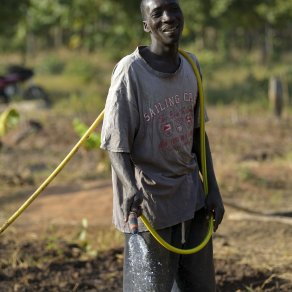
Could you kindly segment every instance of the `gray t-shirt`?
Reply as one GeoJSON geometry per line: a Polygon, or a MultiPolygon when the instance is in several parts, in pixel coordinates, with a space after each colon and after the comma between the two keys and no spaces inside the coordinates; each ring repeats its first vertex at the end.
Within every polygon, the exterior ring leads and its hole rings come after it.
{"type": "MultiPolygon", "coordinates": [[[[123,58],[116,66],[113,73],[105,108],[105,114],[103,123],[101,148],[114,152],[123,152],[130,153],[135,169],[135,175],[138,188],[143,190],[144,198],[142,205],[143,213],[155,229],[165,228],[193,218],[195,211],[204,205],[204,195],[201,181],[199,177],[197,159],[192,151],[194,127],[199,127],[199,102],[196,78],[190,65],[184,57],[180,55],[180,65],[176,73],[164,73],[156,71],[143,59],[139,53],[142,47],[138,47],[133,53],[123,58]]],[[[124,189],[114,170],[112,168],[113,195],[113,223],[120,231],[129,232],[128,224],[124,224],[122,206],[124,194],[124,189]]],[[[148,230],[139,219],[139,231],[148,230]]],[[[193,59],[197,62],[196,58],[192,55],[193,59]]]]}

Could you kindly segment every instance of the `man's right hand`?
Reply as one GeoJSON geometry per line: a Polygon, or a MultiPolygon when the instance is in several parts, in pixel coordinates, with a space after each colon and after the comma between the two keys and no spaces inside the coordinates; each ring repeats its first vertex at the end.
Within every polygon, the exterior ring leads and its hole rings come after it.
{"type": "Polygon", "coordinates": [[[124,221],[127,222],[128,222],[128,218],[130,214],[131,211],[136,213],[138,217],[141,216],[142,212],[141,203],[142,205],[143,197],[143,192],[140,190],[138,190],[134,192],[129,192],[127,197],[124,198],[123,205],[124,221]]]}

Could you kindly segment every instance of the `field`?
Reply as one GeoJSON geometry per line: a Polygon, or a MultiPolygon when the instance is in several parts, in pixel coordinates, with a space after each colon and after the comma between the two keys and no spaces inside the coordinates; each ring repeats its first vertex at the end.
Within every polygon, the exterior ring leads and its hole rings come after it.
{"type": "MultiPolygon", "coordinates": [[[[210,121],[207,126],[216,171],[226,209],[226,213],[222,224],[214,236],[214,253],[218,291],[292,291],[292,199],[291,195],[292,183],[292,122],[291,111],[286,109],[281,120],[275,119],[271,112],[259,104],[244,105],[236,103],[226,105],[209,105],[210,121]]],[[[123,244],[122,236],[111,225],[112,194],[108,162],[100,150],[86,151],[83,147],[54,181],[0,238],[0,291],[121,291],[122,276],[123,244]]],[[[54,92],[55,96],[59,94],[60,100],[57,105],[50,109],[37,108],[35,104],[29,104],[18,101],[14,104],[21,114],[21,122],[19,126],[7,134],[1,141],[0,186],[0,225],[13,213],[57,166],[79,139],[72,126],[74,118],[80,117],[89,125],[95,118],[102,107],[103,100],[83,99],[91,103],[82,102],[83,95],[78,92],[78,87],[85,84],[79,79],[66,83],[52,77],[47,81],[51,88],[57,88],[54,92]],[[29,131],[22,139],[17,138],[28,126],[28,120],[33,120],[41,125],[37,130],[29,131]],[[66,97],[66,89],[71,86],[75,91],[66,97]],[[95,103],[96,110],[92,110],[95,103]]],[[[92,80],[87,87],[87,92],[90,97],[97,88],[104,88],[109,79],[105,77],[95,88],[92,80]]],[[[99,89],[100,95],[104,94],[104,89],[99,89]]],[[[110,65],[103,70],[109,70],[110,65]]],[[[40,77],[39,82],[45,82],[40,77]]]]}

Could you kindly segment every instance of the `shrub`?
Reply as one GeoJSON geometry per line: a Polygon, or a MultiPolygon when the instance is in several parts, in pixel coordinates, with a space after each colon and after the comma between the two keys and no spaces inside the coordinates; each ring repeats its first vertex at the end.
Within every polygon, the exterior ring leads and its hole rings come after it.
{"type": "Polygon", "coordinates": [[[69,75],[75,75],[79,76],[85,81],[90,81],[94,76],[96,72],[95,68],[94,68],[93,64],[86,60],[78,59],[74,59],[67,63],[65,70],[65,73],[69,75]]]}
{"type": "Polygon", "coordinates": [[[53,54],[52,54],[48,56],[47,56],[40,65],[39,67],[39,71],[40,71],[43,73],[52,74],[53,75],[61,74],[63,71],[65,67],[65,63],[57,56],[53,54]]]}

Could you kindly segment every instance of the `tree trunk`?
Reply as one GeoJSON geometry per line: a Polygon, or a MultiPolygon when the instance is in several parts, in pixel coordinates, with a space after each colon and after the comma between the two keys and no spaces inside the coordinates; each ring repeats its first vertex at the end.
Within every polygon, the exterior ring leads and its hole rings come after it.
{"type": "Polygon", "coordinates": [[[272,108],[276,117],[279,118],[281,118],[282,113],[284,105],[283,92],[283,88],[282,83],[280,79],[273,76],[273,77],[270,78],[269,87],[269,101],[272,108]]]}
{"type": "Polygon", "coordinates": [[[268,64],[271,59],[271,57],[273,54],[273,31],[269,24],[267,23],[265,24],[264,33],[264,38],[262,50],[262,60],[263,64],[268,64]]]}
{"type": "Polygon", "coordinates": [[[61,27],[59,25],[58,27],[54,27],[53,30],[54,47],[58,49],[62,47],[63,43],[63,32],[61,27]]]}

